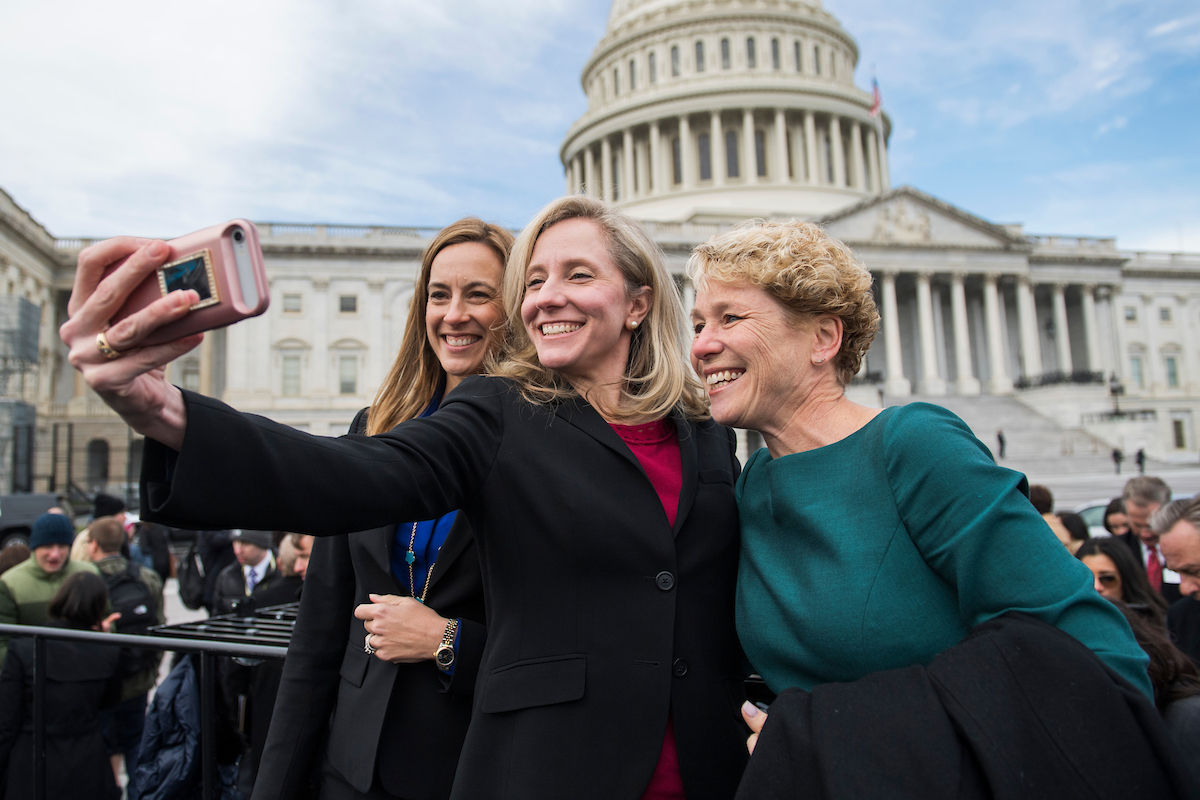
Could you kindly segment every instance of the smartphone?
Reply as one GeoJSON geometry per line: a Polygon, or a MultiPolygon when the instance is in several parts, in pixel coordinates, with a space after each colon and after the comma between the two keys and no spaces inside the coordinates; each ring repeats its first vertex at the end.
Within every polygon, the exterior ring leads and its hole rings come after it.
{"type": "MultiPolygon", "coordinates": [[[[199,299],[184,317],[156,331],[144,341],[143,346],[165,343],[196,333],[223,327],[243,319],[263,314],[269,303],[269,287],[257,231],[252,222],[236,219],[165,242],[171,250],[167,261],[134,290],[111,321],[115,323],[175,290],[192,289],[199,293],[199,299]]],[[[115,270],[120,264],[114,264],[105,274],[115,270]]]]}

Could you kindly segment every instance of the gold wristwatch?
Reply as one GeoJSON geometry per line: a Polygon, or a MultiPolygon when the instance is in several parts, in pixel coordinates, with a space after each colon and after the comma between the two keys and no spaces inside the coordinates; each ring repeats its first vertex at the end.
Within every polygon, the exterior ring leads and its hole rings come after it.
{"type": "Polygon", "coordinates": [[[446,672],[453,668],[456,654],[453,645],[457,634],[459,623],[459,619],[451,619],[447,623],[442,640],[435,654],[435,662],[440,670],[446,672]]]}

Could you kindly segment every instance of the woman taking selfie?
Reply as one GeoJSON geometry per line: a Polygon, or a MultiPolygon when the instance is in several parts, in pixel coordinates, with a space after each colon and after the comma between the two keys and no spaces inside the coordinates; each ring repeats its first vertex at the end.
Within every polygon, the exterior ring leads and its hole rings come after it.
{"type": "MultiPolygon", "coordinates": [[[[437,519],[396,524],[316,541],[253,796],[256,800],[303,797],[311,779],[318,779],[321,798],[392,797],[427,800],[448,797],[471,712],[471,698],[486,635],[482,587],[476,548],[465,516],[452,512],[437,519]],[[446,630],[453,623],[453,662],[440,669],[433,660],[446,630]]],[[[503,325],[502,280],[513,239],[508,230],[467,217],[436,233],[424,252],[399,352],[371,407],[360,412],[350,427],[352,433],[382,433],[409,419],[428,416],[500,346],[503,325]]]]}
{"type": "Polygon", "coordinates": [[[198,337],[139,349],[149,333],[184,314],[194,295],[171,296],[104,330],[123,297],[167,256],[161,243],[114,239],[82,252],[68,322],[61,329],[73,362],[93,388],[136,429],[148,436],[143,483],[150,516],[218,529],[220,520],[324,535],[461,510],[473,527],[483,572],[489,633],[452,797],[535,798],[726,798],[732,796],[746,759],[737,711],[741,701],[741,655],[733,629],[732,598],[738,543],[733,483],[738,471],[732,434],[708,419],[702,388],[683,360],[683,314],[677,290],[654,243],[639,224],[603,203],[579,195],[558,200],[539,213],[518,239],[503,280],[509,349],[488,377],[468,377],[429,418],[411,420],[377,436],[331,439],[309,436],[167,385],[159,367],[197,343],[198,337]],[[98,289],[105,265],[130,256],[98,289]],[[96,346],[101,332],[118,357],[110,358],[96,346]]]}

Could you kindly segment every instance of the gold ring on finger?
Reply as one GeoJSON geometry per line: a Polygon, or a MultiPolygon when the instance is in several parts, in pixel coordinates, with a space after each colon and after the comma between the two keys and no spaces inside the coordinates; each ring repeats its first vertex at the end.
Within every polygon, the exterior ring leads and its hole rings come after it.
{"type": "Polygon", "coordinates": [[[111,346],[107,340],[105,332],[99,332],[96,337],[96,346],[100,353],[108,360],[113,360],[122,356],[122,352],[118,351],[111,346]]]}

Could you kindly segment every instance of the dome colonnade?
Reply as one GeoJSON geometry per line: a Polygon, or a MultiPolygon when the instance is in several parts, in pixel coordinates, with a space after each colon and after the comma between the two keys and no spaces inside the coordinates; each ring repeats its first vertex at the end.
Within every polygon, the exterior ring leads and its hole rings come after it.
{"type": "Polygon", "coordinates": [[[872,115],[872,96],[852,83],[858,54],[855,42],[818,3],[788,0],[616,0],[607,32],[583,70],[582,82],[590,107],[568,132],[561,151],[568,193],[584,193],[619,203],[641,218],[664,220],[714,220],[783,214],[813,218],[889,190],[886,115],[872,115]]]}

